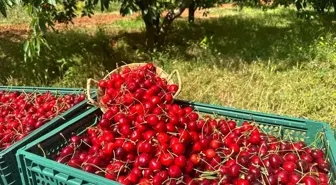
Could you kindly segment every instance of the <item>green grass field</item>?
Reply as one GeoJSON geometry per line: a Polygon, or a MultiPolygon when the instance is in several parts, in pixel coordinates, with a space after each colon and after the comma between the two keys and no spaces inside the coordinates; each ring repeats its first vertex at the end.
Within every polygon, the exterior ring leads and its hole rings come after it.
{"type": "MultiPolygon", "coordinates": [[[[221,9],[215,8],[210,10],[210,14],[219,16],[215,18],[197,19],[195,25],[188,25],[184,19],[175,22],[165,49],[149,53],[144,50],[144,26],[141,19],[121,20],[108,25],[83,29],[68,30],[57,33],[49,33],[47,37],[50,44],[51,50],[44,49],[41,57],[33,63],[24,63],[22,55],[22,41],[15,36],[0,37],[0,83],[5,84],[48,86],[85,87],[87,77],[92,77],[98,79],[114,68],[116,63],[141,62],[152,61],[161,66],[169,72],[175,69],[179,70],[183,83],[179,98],[183,99],[233,107],[305,118],[328,122],[334,127],[336,126],[336,27],[334,21],[327,16],[316,16],[309,21],[296,17],[296,11],[292,9],[263,10],[246,8],[241,11],[234,9],[221,9]]],[[[12,19],[4,21],[0,18],[0,24],[11,23],[21,23],[21,20],[12,19]]]]}

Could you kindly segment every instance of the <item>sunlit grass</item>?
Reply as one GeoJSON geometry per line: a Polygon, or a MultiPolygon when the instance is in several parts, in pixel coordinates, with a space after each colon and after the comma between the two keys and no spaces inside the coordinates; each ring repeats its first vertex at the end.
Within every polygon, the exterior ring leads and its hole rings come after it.
{"type": "Polygon", "coordinates": [[[7,18],[3,17],[4,16],[0,14],[0,25],[4,25],[15,24],[29,23],[30,19],[26,11],[26,9],[21,6],[18,5],[13,7],[9,10],[7,12],[7,18]]]}

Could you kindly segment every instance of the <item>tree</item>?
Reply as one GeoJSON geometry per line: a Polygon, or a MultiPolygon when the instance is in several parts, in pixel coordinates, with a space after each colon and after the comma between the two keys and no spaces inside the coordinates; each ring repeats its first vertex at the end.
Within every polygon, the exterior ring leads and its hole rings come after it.
{"type": "Polygon", "coordinates": [[[310,10],[307,8],[313,8],[316,12],[320,13],[324,13],[326,10],[330,11],[333,7],[335,15],[336,13],[336,0],[232,0],[241,6],[245,5],[254,7],[258,7],[260,6],[264,7],[275,8],[279,6],[290,7],[288,6],[294,5],[298,11],[306,13],[308,12],[304,10],[310,10]]]}
{"type": "Polygon", "coordinates": [[[124,12],[129,12],[129,10],[136,11],[140,11],[146,27],[147,47],[152,48],[155,46],[161,46],[164,44],[166,36],[173,21],[183,13],[185,9],[189,8],[189,21],[194,21],[194,13],[197,8],[203,8],[210,7],[210,5],[213,5],[216,0],[122,0],[121,14],[124,14],[124,12]]]}
{"type": "MultiPolygon", "coordinates": [[[[29,25],[31,31],[27,40],[24,44],[24,56],[25,60],[32,59],[40,55],[40,49],[42,45],[48,47],[47,42],[44,37],[44,33],[49,29],[54,30],[54,22],[69,23],[77,16],[89,16],[93,14],[94,5],[98,3],[90,0],[84,1],[85,6],[84,6],[79,15],[76,13],[78,1],[76,0],[17,0],[0,0],[0,11],[3,16],[7,17],[6,10],[14,5],[22,4],[27,10],[28,15],[31,17],[31,21],[29,25]]],[[[103,8],[107,8],[104,5],[103,8]]]]}
{"type": "Polygon", "coordinates": [[[204,9],[213,7],[213,6],[219,2],[218,0],[192,0],[190,4],[189,3],[188,12],[188,21],[190,22],[194,22],[195,15],[194,15],[196,10],[199,9],[204,9]]]}
{"type": "MultiPolygon", "coordinates": [[[[121,6],[120,13],[124,16],[132,12],[136,12],[140,11],[146,28],[146,43],[149,49],[159,46],[159,47],[163,45],[172,22],[184,12],[186,8],[190,7],[193,15],[196,9],[197,8],[206,8],[211,6],[215,0],[120,0],[121,6]]],[[[22,3],[27,9],[28,14],[32,17],[32,21],[29,27],[33,30],[24,46],[25,58],[31,58],[39,55],[41,45],[49,46],[43,36],[43,33],[47,31],[48,28],[54,29],[54,21],[67,23],[71,22],[74,17],[79,16],[74,13],[77,9],[76,4],[78,0],[23,0],[23,3],[19,0],[0,0],[0,10],[3,15],[6,16],[6,11],[7,7],[11,7],[12,5],[22,3]],[[57,9],[61,5],[64,9],[57,9]]],[[[83,10],[81,12],[81,16],[92,16],[94,7],[99,3],[100,3],[103,10],[109,7],[110,0],[83,0],[85,5],[83,10]]],[[[194,21],[193,16],[188,20],[194,21]]]]}
{"type": "Polygon", "coordinates": [[[121,13],[124,15],[130,11],[140,11],[146,28],[146,36],[147,40],[146,42],[148,47],[152,48],[155,46],[161,46],[164,42],[168,31],[173,21],[182,14],[184,10],[188,7],[192,0],[172,0],[174,1],[166,0],[122,0],[121,13]]]}

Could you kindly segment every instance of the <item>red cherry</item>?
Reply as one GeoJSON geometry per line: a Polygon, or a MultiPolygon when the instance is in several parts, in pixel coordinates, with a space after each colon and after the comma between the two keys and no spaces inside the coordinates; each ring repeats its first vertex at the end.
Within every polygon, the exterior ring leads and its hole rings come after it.
{"type": "Polygon", "coordinates": [[[152,159],[149,164],[149,168],[153,170],[154,171],[159,171],[161,168],[161,163],[155,159],[152,159]]]}
{"type": "Polygon", "coordinates": [[[250,182],[247,180],[243,179],[239,179],[236,181],[236,185],[250,185],[250,182]]]}
{"type": "Polygon", "coordinates": [[[171,165],[168,169],[168,173],[171,178],[177,178],[181,176],[182,174],[181,168],[176,165],[171,165]]]}
{"type": "Polygon", "coordinates": [[[282,166],[285,171],[290,172],[288,173],[294,172],[297,167],[295,163],[291,161],[287,161],[283,163],[282,166]]]}
{"type": "Polygon", "coordinates": [[[174,158],[171,154],[167,153],[163,153],[165,154],[160,155],[159,159],[160,159],[161,164],[165,166],[169,166],[174,162],[174,158]]]}
{"type": "Polygon", "coordinates": [[[185,151],[185,146],[183,144],[179,143],[176,143],[171,146],[172,148],[173,153],[177,154],[178,155],[183,155],[185,151]]]}
{"type": "Polygon", "coordinates": [[[241,168],[238,164],[234,164],[230,166],[229,171],[229,175],[232,177],[238,177],[240,173],[241,168]]]}
{"type": "Polygon", "coordinates": [[[187,163],[187,160],[185,156],[181,155],[177,157],[176,157],[174,161],[174,164],[181,168],[185,167],[187,163]]]}

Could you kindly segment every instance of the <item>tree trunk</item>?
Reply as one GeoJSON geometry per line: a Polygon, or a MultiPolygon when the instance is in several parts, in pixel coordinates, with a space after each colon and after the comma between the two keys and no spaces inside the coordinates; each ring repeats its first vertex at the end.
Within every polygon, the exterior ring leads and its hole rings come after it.
{"type": "Polygon", "coordinates": [[[143,13],[142,16],[145,23],[146,29],[146,45],[149,50],[152,50],[156,45],[157,44],[160,30],[160,16],[151,16],[153,15],[148,13],[146,14],[143,13]]]}
{"type": "MultiPolygon", "coordinates": [[[[143,22],[144,20],[146,31],[146,43],[147,49],[152,50],[154,47],[158,36],[159,30],[159,23],[160,23],[157,18],[153,18],[152,14],[148,12],[148,9],[150,9],[150,4],[146,1],[140,0],[136,0],[136,3],[139,7],[141,11],[143,22]]],[[[159,16],[158,16],[159,18],[161,17],[159,16]]]]}
{"type": "Polygon", "coordinates": [[[195,18],[194,16],[196,8],[195,6],[195,2],[193,1],[192,1],[189,6],[188,19],[189,23],[193,23],[195,18]]]}
{"type": "Polygon", "coordinates": [[[333,0],[333,4],[334,10],[335,16],[336,14],[336,0],[333,0]]]}
{"type": "Polygon", "coordinates": [[[144,4],[144,1],[139,0],[136,4],[137,4],[142,11],[142,17],[145,23],[146,29],[146,44],[148,49],[152,49],[156,46],[159,46],[163,44],[165,40],[168,30],[173,20],[182,14],[182,13],[189,5],[192,1],[193,0],[186,0],[182,2],[178,8],[169,12],[168,12],[161,25],[160,22],[160,15],[154,15],[146,10],[150,9],[150,4],[144,4]]]}
{"type": "Polygon", "coordinates": [[[163,45],[165,41],[167,34],[168,31],[173,21],[182,14],[185,9],[194,1],[192,0],[185,0],[179,7],[174,10],[168,12],[163,21],[161,27],[160,25],[159,40],[159,45],[163,45]]]}
{"type": "Polygon", "coordinates": [[[155,34],[156,32],[154,26],[151,24],[149,24],[145,22],[146,28],[146,45],[149,50],[153,49],[155,45],[155,39],[156,41],[155,34]]]}

